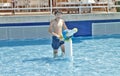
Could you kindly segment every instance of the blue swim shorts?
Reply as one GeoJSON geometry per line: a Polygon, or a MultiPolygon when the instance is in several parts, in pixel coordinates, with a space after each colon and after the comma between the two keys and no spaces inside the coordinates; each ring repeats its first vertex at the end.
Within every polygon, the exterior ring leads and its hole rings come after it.
{"type": "Polygon", "coordinates": [[[52,36],[52,47],[55,51],[56,50],[63,44],[64,44],[64,41],[61,41],[58,37],[54,36],[52,36]]]}

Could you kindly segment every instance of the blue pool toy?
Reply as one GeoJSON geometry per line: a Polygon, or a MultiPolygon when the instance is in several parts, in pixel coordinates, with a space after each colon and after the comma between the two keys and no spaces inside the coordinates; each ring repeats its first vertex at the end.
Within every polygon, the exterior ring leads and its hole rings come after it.
{"type": "Polygon", "coordinates": [[[68,30],[68,29],[63,31],[62,33],[63,37],[64,40],[68,40],[79,30],[76,28],[71,29],[73,30],[68,30]]]}

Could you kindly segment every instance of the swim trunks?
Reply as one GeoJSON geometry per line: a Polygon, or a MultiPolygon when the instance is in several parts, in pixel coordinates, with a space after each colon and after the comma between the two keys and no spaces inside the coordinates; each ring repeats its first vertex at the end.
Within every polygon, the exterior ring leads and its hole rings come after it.
{"type": "Polygon", "coordinates": [[[64,44],[64,41],[61,41],[58,37],[54,36],[52,36],[52,47],[55,51],[56,50],[63,44],[64,44]]]}

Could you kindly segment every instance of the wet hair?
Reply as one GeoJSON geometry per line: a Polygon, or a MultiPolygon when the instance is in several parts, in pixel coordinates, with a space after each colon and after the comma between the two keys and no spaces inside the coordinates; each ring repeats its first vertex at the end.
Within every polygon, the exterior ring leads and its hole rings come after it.
{"type": "Polygon", "coordinates": [[[57,13],[64,14],[59,10],[55,10],[54,15],[56,15],[57,13]]]}

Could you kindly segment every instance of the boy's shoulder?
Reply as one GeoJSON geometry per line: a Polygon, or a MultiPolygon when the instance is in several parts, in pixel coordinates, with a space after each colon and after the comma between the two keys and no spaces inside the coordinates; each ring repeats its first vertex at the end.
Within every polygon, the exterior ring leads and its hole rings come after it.
{"type": "Polygon", "coordinates": [[[49,22],[55,22],[55,19],[54,19],[49,22]]]}
{"type": "Polygon", "coordinates": [[[64,19],[60,19],[60,20],[64,22],[64,19]]]}
{"type": "Polygon", "coordinates": [[[57,20],[53,19],[49,22],[51,23],[55,23],[56,21],[57,20]]]}
{"type": "MultiPolygon", "coordinates": [[[[49,22],[55,22],[56,20],[57,19],[53,19],[49,22]]],[[[60,20],[64,21],[65,20],[61,18],[60,20]]]]}
{"type": "MultiPolygon", "coordinates": [[[[56,21],[56,19],[54,19],[49,22],[54,24],[56,21]]],[[[64,22],[63,18],[62,20],[61,18],[60,21],[64,22]]]]}

